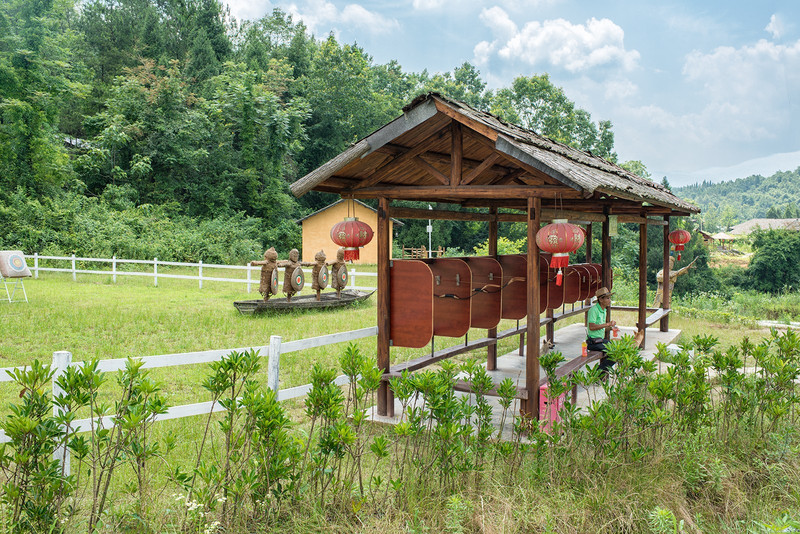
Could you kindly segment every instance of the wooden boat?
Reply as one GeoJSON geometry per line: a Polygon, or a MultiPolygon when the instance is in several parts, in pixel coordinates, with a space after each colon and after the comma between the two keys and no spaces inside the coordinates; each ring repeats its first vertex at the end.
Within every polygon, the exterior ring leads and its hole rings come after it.
{"type": "Polygon", "coordinates": [[[240,313],[248,315],[269,310],[282,311],[300,309],[321,309],[341,307],[368,299],[376,291],[343,290],[339,299],[334,291],[321,293],[320,300],[316,301],[316,293],[292,296],[291,302],[282,297],[273,297],[266,301],[262,299],[241,301],[235,301],[234,305],[240,313]]]}

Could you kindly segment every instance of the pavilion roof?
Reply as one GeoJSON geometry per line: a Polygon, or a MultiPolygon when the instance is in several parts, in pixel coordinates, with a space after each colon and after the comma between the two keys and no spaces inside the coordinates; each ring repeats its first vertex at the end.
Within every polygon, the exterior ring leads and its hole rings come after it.
{"type": "Polygon", "coordinates": [[[403,115],[362,139],[340,154],[291,185],[292,192],[299,197],[311,190],[331,192],[346,198],[386,198],[458,203],[463,206],[525,208],[528,197],[541,197],[543,206],[600,214],[606,206],[610,213],[661,215],[686,215],[699,212],[699,208],[677,197],[662,185],[638,176],[604,159],[576,149],[503,121],[493,115],[433,92],[416,97],[403,111],[403,115]]]}

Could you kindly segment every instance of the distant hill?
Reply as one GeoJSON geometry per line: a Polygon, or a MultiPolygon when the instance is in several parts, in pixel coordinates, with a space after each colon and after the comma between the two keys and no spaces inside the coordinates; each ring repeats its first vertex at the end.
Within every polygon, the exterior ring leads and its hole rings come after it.
{"type": "Polygon", "coordinates": [[[800,217],[800,167],[793,171],[778,172],[768,177],[757,175],[731,181],[718,183],[704,182],[687,186],[672,188],[675,194],[698,205],[702,211],[700,215],[704,229],[711,230],[725,229],[735,224],[754,218],[793,218],[800,217]]]}

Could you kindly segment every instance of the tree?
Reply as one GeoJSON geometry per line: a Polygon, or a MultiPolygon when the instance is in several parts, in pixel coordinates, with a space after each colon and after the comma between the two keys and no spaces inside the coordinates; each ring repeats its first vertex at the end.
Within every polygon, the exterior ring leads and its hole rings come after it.
{"type": "Polygon", "coordinates": [[[755,251],[747,270],[747,275],[752,288],[762,292],[775,293],[786,290],[796,290],[800,285],[800,231],[770,230],[766,231],[756,230],[753,235],[753,247],[755,251]]]}
{"type": "Polygon", "coordinates": [[[650,179],[651,175],[648,171],[644,163],[639,160],[632,160],[620,164],[621,167],[636,175],[646,179],[650,179]]]}
{"type": "Polygon", "coordinates": [[[615,162],[617,155],[613,152],[613,137],[612,126],[609,121],[593,122],[589,113],[576,107],[575,103],[568,99],[563,89],[552,84],[548,74],[530,76],[521,76],[514,79],[511,87],[498,90],[491,104],[491,112],[508,122],[514,123],[554,140],[594,154],[615,162]]]}

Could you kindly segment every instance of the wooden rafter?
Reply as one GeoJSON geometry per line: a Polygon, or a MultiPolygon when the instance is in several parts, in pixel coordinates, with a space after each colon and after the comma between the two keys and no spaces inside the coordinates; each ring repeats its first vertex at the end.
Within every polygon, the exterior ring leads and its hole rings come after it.
{"type": "Polygon", "coordinates": [[[450,130],[451,134],[451,154],[450,177],[450,185],[454,187],[461,184],[463,167],[463,137],[461,125],[456,121],[452,121],[450,130]]]}
{"type": "Polygon", "coordinates": [[[432,165],[418,156],[411,159],[412,163],[424,171],[438,180],[441,184],[445,185],[449,185],[450,178],[432,165]]]}
{"type": "Polygon", "coordinates": [[[567,190],[562,187],[549,185],[541,186],[495,186],[464,186],[455,188],[444,186],[382,186],[353,190],[347,195],[356,198],[373,198],[384,197],[394,199],[423,199],[427,200],[432,197],[437,197],[455,199],[505,199],[511,196],[521,198],[551,196],[556,192],[575,198],[579,196],[580,192],[567,190]]]}
{"type": "Polygon", "coordinates": [[[378,183],[389,173],[395,170],[404,163],[408,162],[420,154],[426,151],[430,144],[443,137],[450,127],[448,125],[432,134],[413,147],[391,159],[384,161],[381,165],[377,166],[364,177],[356,187],[356,189],[362,189],[370,187],[378,183]]]}
{"type": "Polygon", "coordinates": [[[493,152],[476,167],[463,176],[461,182],[462,185],[467,185],[470,183],[493,165],[500,157],[499,153],[493,152]]]}

